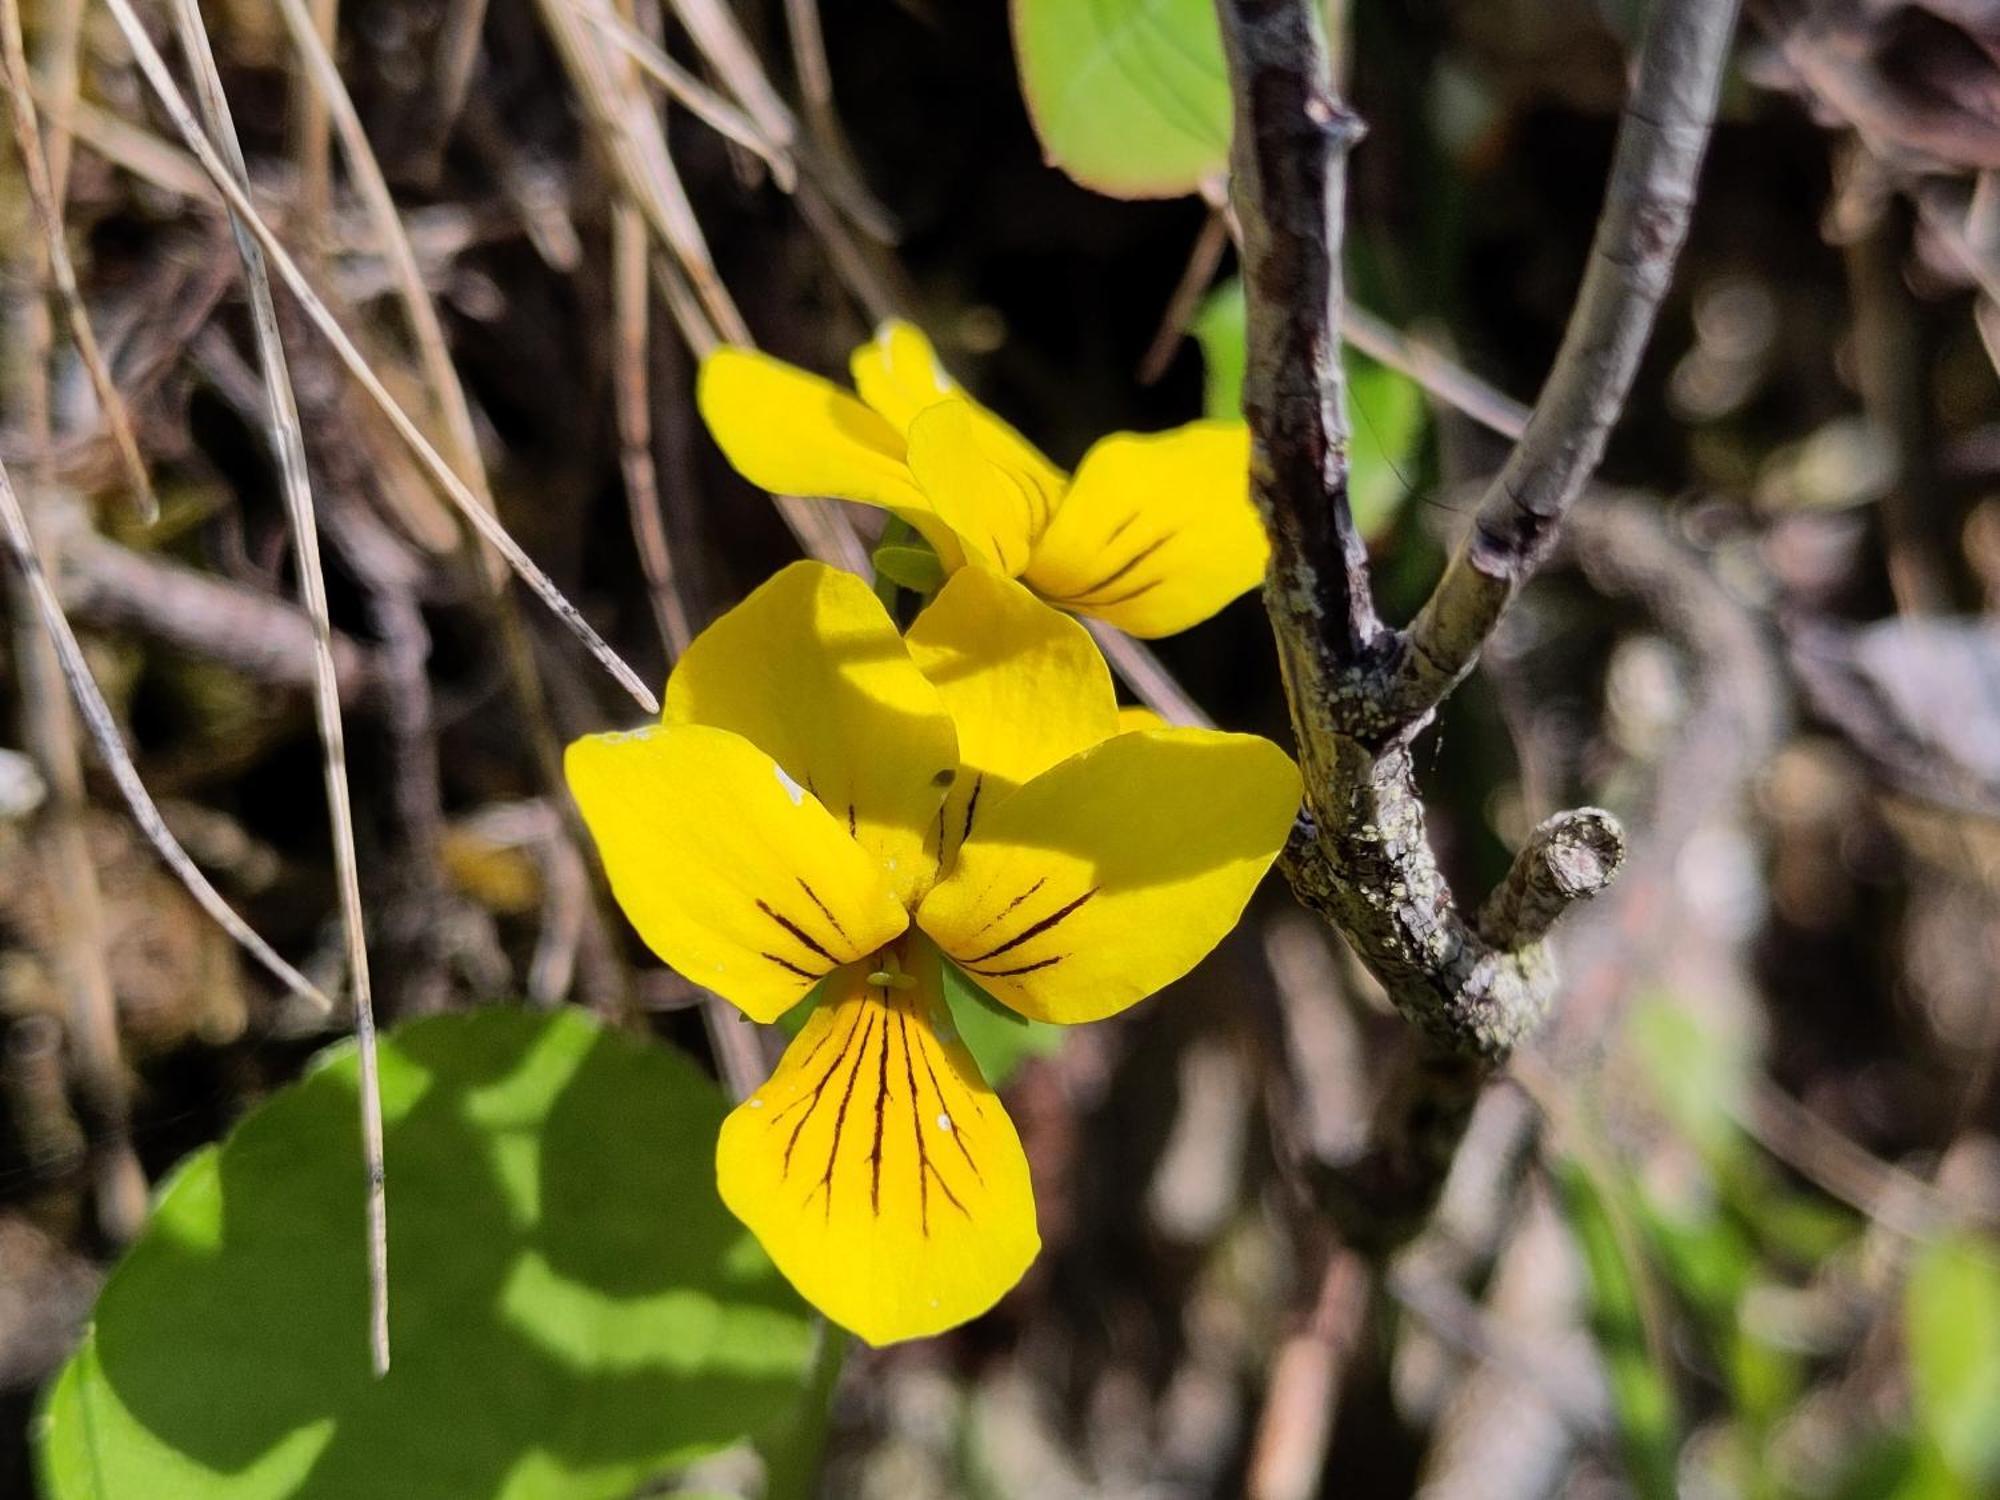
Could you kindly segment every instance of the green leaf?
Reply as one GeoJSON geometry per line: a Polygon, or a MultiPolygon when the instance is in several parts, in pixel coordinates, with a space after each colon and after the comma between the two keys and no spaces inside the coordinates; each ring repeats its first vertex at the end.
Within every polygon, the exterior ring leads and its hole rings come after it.
{"type": "Polygon", "coordinates": [[[885,545],[877,548],[873,555],[873,565],[878,576],[887,579],[902,588],[924,596],[932,595],[941,587],[945,577],[945,571],[939,556],[927,546],[909,545],[885,545]]]}
{"type": "Polygon", "coordinates": [[[1017,63],[1029,113],[1049,160],[1085,186],[1113,196],[1132,198],[1174,197],[1190,193],[1226,169],[1231,130],[1231,103],[1219,28],[1212,0],[1013,0],[1013,26],[1017,63]]]}
{"type": "MultiPolygon", "coordinates": [[[[1410,494],[1411,472],[1420,457],[1428,414],[1422,390],[1407,377],[1349,349],[1346,355],[1350,423],[1348,500],[1361,534],[1372,541],[1386,532],[1410,494]]],[[[1241,416],[1243,380],[1246,360],[1244,292],[1240,280],[1232,278],[1212,291],[1189,324],[1202,352],[1205,368],[1204,414],[1213,419],[1235,419],[1241,416]]]]}
{"type": "Polygon", "coordinates": [[[1556,1164],[1555,1178],[1566,1215],[1587,1267],[1589,1287],[1589,1324],[1607,1374],[1630,1479],[1636,1492],[1648,1500],[1674,1500],[1679,1420],[1674,1392],[1646,1324],[1649,1295],[1646,1266],[1610,1192],[1601,1186],[1583,1163],[1572,1157],[1556,1164]]]}
{"type": "Polygon", "coordinates": [[[1919,1253],[1905,1289],[1905,1330],[1911,1373],[1913,1410],[1919,1427],[1935,1444],[1949,1469],[1976,1493],[1992,1493],[2000,1484],[2000,1260],[2000,1245],[1968,1234],[1939,1240],[1919,1253]]]}
{"type": "Polygon", "coordinates": [[[996,1089],[1004,1085],[1025,1061],[1032,1057],[1051,1055],[1061,1047],[1064,1033],[1061,1027],[1029,1019],[999,1003],[949,961],[944,966],[944,994],[960,1039],[970,1052],[987,1082],[996,1089]]]}
{"type": "Polygon", "coordinates": [[[495,1010],[416,1021],[384,1038],[381,1074],[389,1187],[392,1371],[378,1383],[368,1371],[354,1050],[343,1045],[173,1174],[144,1233],[103,1289],[89,1336],[53,1386],[39,1425],[38,1455],[46,1500],[614,1500],[658,1474],[783,1421],[799,1399],[815,1342],[811,1317],[716,1197],[712,1145],[726,1106],[716,1087],[681,1055],[602,1029],[581,1014],[495,1010]]]}

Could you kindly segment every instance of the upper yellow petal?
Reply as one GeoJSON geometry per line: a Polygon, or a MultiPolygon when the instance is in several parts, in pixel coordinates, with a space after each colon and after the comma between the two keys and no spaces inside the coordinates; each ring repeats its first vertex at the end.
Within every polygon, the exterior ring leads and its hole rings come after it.
{"type": "Polygon", "coordinates": [[[871,342],[855,350],[849,364],[860,397],[901,433],[906,434],[915,415],[959,388],[939,361],[931,342],[919,328],[899,318],[882,322],[871,342]]]}
{"type": "Polygon", "coordinates": [[[903,432],[855,397],[818,376],[761,353],[737,347],[721,347],[703,359],[697,382],[697,405],[714,438],[733,466],[752,482],[773,493],[836,497],[900,510],[929,511],[906,466],[903,432]]]}
{"type": "Polygon", "coordinates": [[[995,998],[1033,1019],[1072,1024],[1110,1015],[1186,973],[1228,932],[1289,833],[1301,793],[1298,772],[1279,747],[1258,737],[1189,729],[1161,729],[1120,735],[1062,762],[982,814],[950,873],[931,890],[917,913],[918,924],[995,998]]]}
{"type": "Polygon", "coordinates": [[[683,655],[667,685],[665,715],[670,722],[710,724],[740,734],[767,753],[831,812],[882,865],[896,894],[913,906],[937,870],[933,841],[939,807],[958,766],[956,735],[936,689],[918,670],[880,602],[859,578],[822,564],[802,561],[782,570],[701,634],[683,655]]]}
{"type": "Polygon", "coordinates": [[[1087,454],[1058,510],[1036,548],[1025,578],[1040,594],[1067,609],[1100,617],[1142,638],[1173,634],[1207,618],[1262,579],[1268,558],[1268,540],[1249,497],[1249,439],[1241,422],[1202,421],[1157,435],[1116,434],[1097,443],[1087,454]]]}
{"type": "Polygon", "coordinates": [[[1109,670],[1090,635],[1078,622],[1041,602],[1020,584],[975,566],[955,573],[905,634],[911,658],[936,687],[957,730],[961,769],[941,812],[939,862],[946,869],[982,807],[991,807],[1015,788],[1074,753],[1117,733],[1117,708],[1109,670]]]}
{"type": "Polygon", "coordinates": [[[870,984],[864,966],[841,971],[768,1082],[725,1120],[717,1146],[718,1187],[725,1204],[753,1231],[773,1261],[809,1302],[874,1346],[934,1334],[980,1315],[1018,1281],[1040,1248],[1028,1166],[1013,1125],[948,1026],[935,950],[919,939],[903,946],[912,989],[870,984]]]}
{"type": "Polygon", "coordinates": [[[932,511],[958,534],[969,558],[1010,576],[1021,573],[1060,499],[1066,477],[1006,424],[965,397],[953,395],[918,413],[909,426],[908,464],[932,511]]]}
{"type": "Polygon", "coordinates": [[[599,849],[616,900],[650,948],[687,978],[724,996],[759,1021],[774,1021],[835,966],[866,956],[904,930],[908,918],[879,867],[816,799],[787,777],[771,757],[734,733],[680,724],[585,737],[569,746],[565,760],[566,778],[599,849]]]}

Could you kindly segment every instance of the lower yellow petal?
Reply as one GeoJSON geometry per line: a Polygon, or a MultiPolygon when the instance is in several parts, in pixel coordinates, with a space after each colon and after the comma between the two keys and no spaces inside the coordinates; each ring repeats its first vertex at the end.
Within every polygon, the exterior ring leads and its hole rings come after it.
{"type": "Polygon", "coordinates": [[[1024,578],[1036,591],[1064,608],[1096,616],[1144,638],[1173,634],[1207,618],[1263,579],[1269,543],[1249,497],[1249,439],[1243,423],[1204,421],[1156,435],[1115,434],[1089,450],[1037,548],[1024,578]]]}
{"type": "Polygon", "coordinates": [[[859,400],[820,377],[754,350],[723,346],[702,362],[697,383],[697,405],[713,437],[733,466],[751,482],[773,493],[834,497],[901,510],[926,512],[929,507],[906,467],[903,432],[859,400]]]}
{"type": "Polygon", "coordinates": [[[1087,1022],[1115,1013],[1186,973],[1230,930],[1289,834],[1302,789],[1296,767],[1278,747],[1258,737],[1191,729],[1163,729],[1124,734],[1078,754],[1033,780],[981,816],[949,874],[931,889],[917,913],[918,924],[992,996],[1032,1019],[1063,1023],[1087,1022]]]}
{"type": "Polygon", "coordinates": [[[702,726],[678,725],[586,737],[569,746],[564,765],[569,785],[598,846],[614,895],[637,931],[658,955],[686,977],[721,994],[759,1021],[774,1021],[835,966],[860,958],[904,931],[908,917],[876,864],[817,800],[791,780],[769,756],[736,734],[702,726]]]}
{"type": "Polygon", "coordinates": [[[1018,583],[982,568],[966,568],[953,575],[905,634],[910,656],[938,691],[958,733],[960,770],[941,810],[937,844],[940,866],[948,867],[959,845],[971,833],[980,806],[991,807],[1021,784],[1076,752],[1113,735],[1118,727],[1113,684],[1102,656],[1082,624],[1042,602],[1018,583]]]}
{"type": "Polygon", "coordinates": [[[935,949],[914,939],[897,956],[904,988],[870,981],[867,964],[841,971],[767,1083],[726,1118],[716,1147],[720,1194],[802,1295],[834,1321],[876,1346],[937,1333],[980,1315],[1018,1281],[1040,1248],[1028,1166],[1012,1123],[949,1028],[935,949]]]}
{"type": "Polygon", "coordinates": [[[953,395],[918,413],[909,426],[908,464],[931,509],[960,536],[968,557],[1010,577],[1021,573],[1061,497],[1066,477],[1006,424],[965,397],[953,395]]]}
{"type": "Polygon", "coordinates": [[[700,634],[679,661],[667,685],[665,715],[670,722],[707,724],[740,734],[775,759],[796,783],[817,797],[889,874],[891,887],[912,905],[937,871],[934,840],[938,810],[958,765],[955,733],[936,691],[915,666],[894,624],[867,584],[853,575],[814,561],[787,566],[700,634]]]}
{"type": "Polygon", "coordinates": [[[928,338],[919,328],[901,318],[884,321],[870,342],[853,351],[849,366],[861,399],[904,435],[917,414],[959,388],[942,366],[928,338]]]}

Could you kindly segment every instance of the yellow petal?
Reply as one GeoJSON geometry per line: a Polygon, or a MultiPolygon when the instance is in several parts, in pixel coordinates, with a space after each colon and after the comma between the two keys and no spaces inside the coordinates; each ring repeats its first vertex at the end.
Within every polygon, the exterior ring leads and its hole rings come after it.
{"type": "Polygon", "coordinates": [[[1098,616],[1142,638],[1173,634],[1209,617],[1262,579],[1268,556],[1268,542],[1248,495],[1248,431],[1240,422],[1198,422],[1158,435],[1115,434],[1088,451],[1051,524],[1037,546],[1025,580],[1045,597],[1067,609],[1098,616]]]}
{"type": "Polygon", "coordinates": [[[959,389],[938,360],[931,342],[918,327],[897,318],[882,323],[871,342],[855,350],[849,363],[860,398],[900,432],[906,434],[915,415],[959,389]]]}
{"type": "Polygon", "coordinates": [[[1228,932],[1288,835],[1301,792],[1298,772],[1278,747],[1258,737],[1189,729],[1164,729],[1121,735],[1068,759],[985,812],[949,875],[933,888],[918,911],[918,924],[995,998],[1033,1019],[1072,1024],[1111,1015],[1186,973],[1228,932]]]}
{"type": "Polygon", "coordinates": [[[768,1082],[724,1121],[716,1151],[721,1196],[805,1299],[874,1346],[937,1333],[981,1314],[1020,1279],[1040,1247],[1028,1166],[1013,1125],[948,1026],[935,950],[921,939],[905,944],[913,989],[869,984],[864,967],[841,971],[768,1082]]]}
{"type": "Polygon", "coordinates": [[[1153,709],[1139,705],[1121,705],[1117,711],[1117,732],[1121,734],[1145,730],[1169,727],[1167,720],[1153,709]]]}
{"type": "Polygon", "coordinates": [[[820,377],[753,350],[723,346],[704,358],[697,381],[697,405],[715,440],[733,466],[751,482],[773,493],[836,497],[895,509],[927,512],[928,506],[906,467],[903,433],[859,400],[820,377]]]}
{"type": "Polygon", "coordinates": [[[1011,577],[1021,572],[1061,498],[1065,476],[1001,421],[964,397],[949,397],[918,413],[909,427],[908,463],[933,512],[957,533],[969,558],[1011,577]]]}
{"type": "Polygon", "coordinates": [[[801,786],[813,794],[880,863],[897,895],[913,906],[936,872],[934,837],[940,804],[958,766],[955,733],[935,688],[918,670],[880,602],[859,578],[823,564],[801,561],[782,570],[702,633],[682,656],[667,686],[665,716],[669,722],[707,724],[742,735],[769,755],[801,786]]]}
{"type": "Polygon", "coordinates": [[[942,808],[938,845],[941,866],[946,868],[975,823],[977,812],[1073,753],[1110,737],[1117,729],[1115,698],[1108,668],[1089,634],[1078,622],[1041,602],[1021,585],[982,568],[966,568],[953,575],[905,635],[912,658],[937,689],[957,731],[961,771],[942,808]]]}
{"type": "Polygon", "coordinates": [[[738,735],[712,728],[681,724],[586,737],[567,748],[566,779],[598,846],[614,895],[637,931],[658,955],[686,977],[721,994],[759,1021],[774,1021],[834,967],[867,955],[905,929],[907,916],[876,863],[817,800],[788,779],[769,756],[738,735]]]}

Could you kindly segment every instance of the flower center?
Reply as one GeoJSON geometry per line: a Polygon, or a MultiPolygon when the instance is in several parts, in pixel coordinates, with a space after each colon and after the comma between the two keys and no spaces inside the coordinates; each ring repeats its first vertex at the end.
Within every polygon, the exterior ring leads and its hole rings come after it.
{"type": "Polygon", "coordinates": [[[899,944],[881,949],[876,956],[876,965],[869,974],[867,980],[868,986],[904,990],[915,989],[918,981],[914,975],[903,969],[899,944]]]}

